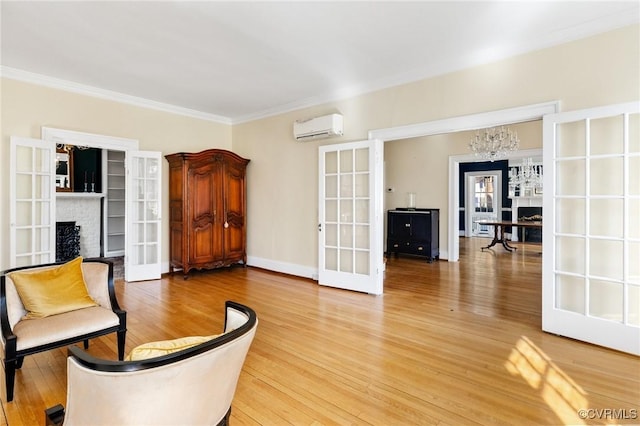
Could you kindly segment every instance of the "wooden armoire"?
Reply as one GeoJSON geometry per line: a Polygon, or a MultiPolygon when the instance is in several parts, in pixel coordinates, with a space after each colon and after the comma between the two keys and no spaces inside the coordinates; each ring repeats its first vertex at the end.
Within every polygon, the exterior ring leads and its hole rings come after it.
{"type": "Polygon", "coordinates": [[[177,153],[164,156],[169,161],[170,259],[170,272],[180,268],[186,280],[191,269],[211,269],[242,262],[246,265],[246,194],[245,171],[249,161],[232,152],[219,149],[210,149],[197,153],[177,153]]]}

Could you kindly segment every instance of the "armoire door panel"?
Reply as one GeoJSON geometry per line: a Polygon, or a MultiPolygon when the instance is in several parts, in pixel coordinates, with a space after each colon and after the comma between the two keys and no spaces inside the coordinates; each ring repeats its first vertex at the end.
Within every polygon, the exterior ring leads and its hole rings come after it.
{"type": "Polygon", "coordinates": [[[228,172],[225,176],[225,182],[226,210],[228,213],[233,212],[237,214],[244,214],[244,199],[245,201],[244,193],[244,173],[242,173],[234,167],[227,167],[228,172]]]}
{"type": "Polygon", "coordinates": [[[212,261],[214,257],[214,228],[212,223],[207,223],[202,226],[194,226],[189,241],[191,245],[190,250],[190,256],[189,260],[194,263],[206,263],[212,261]]]}
{"type": "Polygon", "coordinates": [[[216,212],[216,204],[215,195],[216,197],[215,167],[201,167],[193,172],[189,180],[189,190],[191,193],[191,201],[189,206],[190,212],[190,218],[195,224],[203,218],[211,216],[211,222],[216,212]]]}
{"type": "Polygon", "coordinates": [[[225,249],[225,257],[231,259],[231,258],[241,260],[244,254],[244,244],[242,230],[241,228],[235,228],[229,227],[225,234],[226,240],[225,249]]]}

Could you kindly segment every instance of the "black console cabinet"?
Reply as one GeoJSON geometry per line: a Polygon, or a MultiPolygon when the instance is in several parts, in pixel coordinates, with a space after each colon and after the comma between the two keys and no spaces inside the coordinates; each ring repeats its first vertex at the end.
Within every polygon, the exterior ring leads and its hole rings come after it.
{"type": "Polygon", "coordinates": [[[399,208],[387,211],[387,255],[402,253],[427,257],[429,262],[439,259],[439,209],[408,209],[399,208]]]}

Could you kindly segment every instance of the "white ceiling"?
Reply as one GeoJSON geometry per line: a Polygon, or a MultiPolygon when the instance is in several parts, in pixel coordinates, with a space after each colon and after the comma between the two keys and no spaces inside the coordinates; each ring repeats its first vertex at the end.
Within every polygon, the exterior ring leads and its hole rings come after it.
{"type": "Polygon", "coordinates": [[[587,1],[475,2],[379,2],[251,2],[59,1],[31,2],[1,0],[1,73],[6,77],[43,82],[47,84],[167,109],[171,108],[216,121],[236,123],[438,75],[588,36],[640,21],[640,2],[587,1]]]}

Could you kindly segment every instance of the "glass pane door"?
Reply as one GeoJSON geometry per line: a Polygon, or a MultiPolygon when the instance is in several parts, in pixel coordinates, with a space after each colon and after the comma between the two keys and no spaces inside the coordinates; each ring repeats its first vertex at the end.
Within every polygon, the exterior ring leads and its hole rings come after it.
{"type": "Polygon", "coordinates": [[[550,174],[545,174],[544,210],[553,214],[545,214],[543,278],[543,330],[640,355],[640,232],[640,109],[637,103],[632,103],[545,116],[544,127],[545,171],[552,170],[550,174]]]}
{"type": "Polygon", "coordinates": [[[161,169],[160,152],[129,151],[127,155],[127,208],[126,212],[128,227],[128,231],[126,235],[127,244],[125,274],[126,281],[133,281],[159,279],[161,274],[160,262],[161,248],[161,169]]]}
{"type": "Polygon", "coordinates": [[[10,267],[24,266],[55,262],[55,145],[41,140],[11,137],[10,156],[10,267]]]}
{"type": "Polygon", "coordinates": [[[382,290],[381,268],[379,264],[382,260],[382,240],[378,238],[378,233],[382,229],[380,201],[382,192],[382,183],[375,178],[375,168],[376,154],[380,160],[381,143],[374,141],[359,142],[320,147],[319,182],[319,284],[376,294],[380,294],[382,290]]]}
{"type": "Polygon", "coordinates": [[[499,200],[496,197],[496,191],[497,175],[485,175],[483,176],[473,176],[473,183],[472,228],[472,236],[476,236],[493,237],[493,233],[494,227],[478,223],[481,220],[496,221],[498,218],[496,212],[497,211],[495,202],[499,200]]]}

